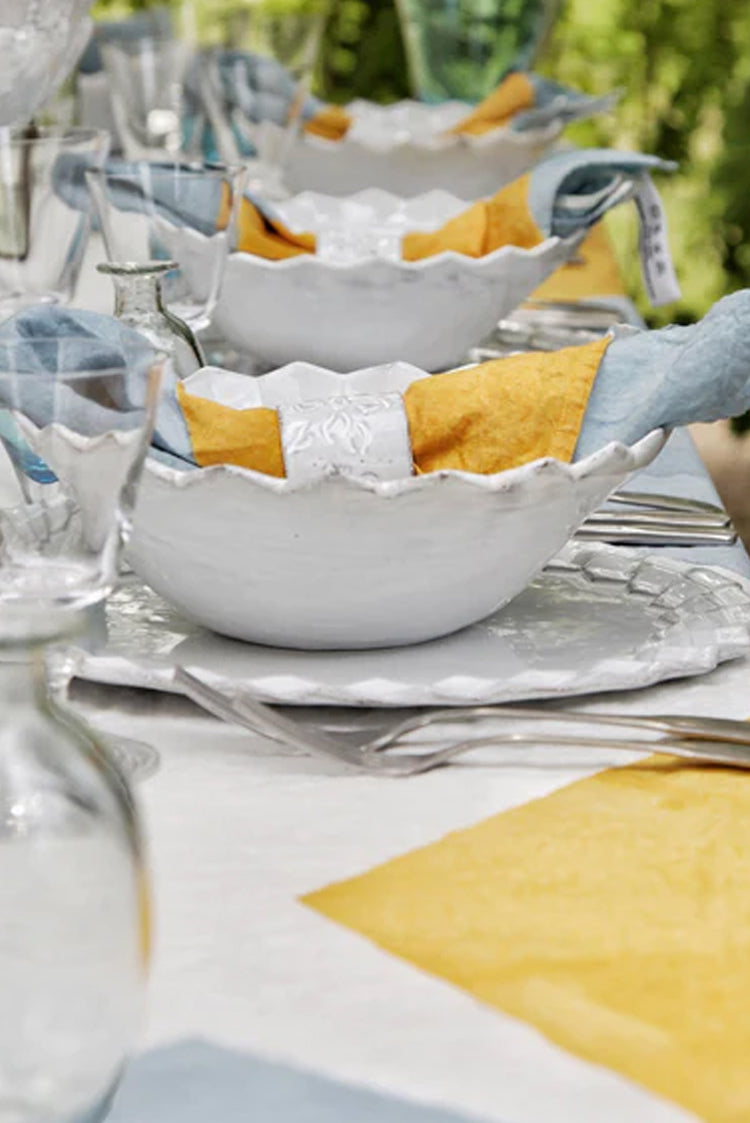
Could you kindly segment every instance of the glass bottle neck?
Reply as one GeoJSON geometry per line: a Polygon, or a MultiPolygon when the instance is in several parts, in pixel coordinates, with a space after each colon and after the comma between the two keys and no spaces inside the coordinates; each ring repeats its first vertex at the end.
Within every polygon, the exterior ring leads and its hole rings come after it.
{"type": "Polygon", "coordinates": [[[162,273],[144,273],[142,274],[112,275],[115,291],[115,316],[142,316],[154,313],[164,313],[161,284],[162,273]]]}

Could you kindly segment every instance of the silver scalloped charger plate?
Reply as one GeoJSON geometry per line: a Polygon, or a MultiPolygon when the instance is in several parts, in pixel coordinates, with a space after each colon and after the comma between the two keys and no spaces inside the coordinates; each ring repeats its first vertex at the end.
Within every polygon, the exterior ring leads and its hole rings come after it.
{"type": "Polygon", "coordinates": [[[340,652],[275,649],[225,639],[187,621],[152,591],[132,579],[111,596],[107,609],[108,644],[96,656],[82,652],[78,676],[97,682],[173,691],[172,669],[180,664],[228,690],[242,690],[270,703],[294,705],[377,706],[465,705],[640,688],[663,680],[700,674],[750,651],[750,583],[732,572],[606,546],[570,543],[522,594],[489,618],[446,638],[410,647],[340,652]]]}

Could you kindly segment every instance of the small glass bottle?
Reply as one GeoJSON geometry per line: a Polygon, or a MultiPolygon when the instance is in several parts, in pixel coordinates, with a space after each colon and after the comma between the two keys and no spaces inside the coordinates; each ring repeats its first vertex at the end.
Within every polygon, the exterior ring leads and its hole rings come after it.
{"type": "Polygon", "coordinates": [[[165,275],[179,266],[173,261],[155,261],[143,264],[110,262],[98,264],[97,271],[111,277],[115,288],[115,302],[114,315],[123,322],[138,331],[153,344],[155,348],[171,357],[178,377],[184,379],[206,364],[200,344],[189,326],[165,307],[162,296],[162,280],[165,275]]]}
{"type": "Polygon", "coordinates": [[[0,652],[0,1001],[4,1013],[0,1021],[0,1119],[23,1123],[102,1119],[140,1026],[145,989],[149,935],[148,891],[137,816],[129,790],[90,732],[46,701],[42,653],[6,648],[0,652]]]}

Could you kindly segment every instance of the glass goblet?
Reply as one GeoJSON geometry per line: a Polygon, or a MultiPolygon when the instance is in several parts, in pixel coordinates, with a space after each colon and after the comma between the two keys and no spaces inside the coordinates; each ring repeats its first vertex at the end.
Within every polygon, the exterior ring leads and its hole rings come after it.
{"type": "Polygon", "coordinates": [[[70,205],[66,190],[71,167],[100,167],[107,155],[109,136],[102,131],[72,128],[60,130],[46,129],[29,136],[17,130],[0,131],[0,321],[27,304],[68,302],[72,297],[81,267],[90,227],[90,205],[81,209],[70,205]]]}
{"type": "Polygon", "coordinates": [[[0,126],[21,125],[32,119],[43,104],[51,97],[73,67],[91,32],[91,22],[87,17],[90,0],[55,0],[54,4],[40,0],[3,0],[0,16],[0,56],[4,59],[0,74],[0,126]]]}
{"type": "Polygon", "coordinates": [[[148,265],[161,260],[177,263],[162,278],[161,289],[166,308],[197,333],[209,326],[219,295],[228,255],[235,243],[237,214],[246,172],[240,167],[187,163],[109,162],[106,169],[86,172],[86,178],[99,218],[108,260],[119,265],[148,265]]]}
{"type": "MultiPolygon", "coordinates": [[[[152,427],[160,365],[154,361],[154,348],[133,331],[122,335],[126,351],[89,337],[29,337],[8,341],[0,338],[0,439],[9,457],[0,492],[0,645],[14,627],[13,642],[47,643],[48,688],[58,702],[75,668],[70,643],[87,631],[84,610],[101,603],[116,582],[123,538],[127,537],[134,494],[152,427]]],[[[148,746],[139,746],[137,755],[119,743],[112,748],[127,776],[138,779],[154,770],[159,756],[148,746]]],[[[28,312],[32,325],[39,313],[28,312]]]]}
{"type": "Polygon", "coordinates": [[[177,155],[181,151],[183,142],[182,130],[183,104],[182,84],[188,59],[188,48],[182,41],[170,35],[153,35],[139,37],[112,39],[102,42],[101,51],[110,86],[111,107],[119,141],[127,159],[155,159],[177,155]]]}
{"type": "Polygon", "coordinates": [[[309,95],[329,8],[328,3],[309,3],[281,11],[261,2],[233,5],[222,11],[212,27],[204,32],[204,40],[212,43],[212,49],[203,51],[196,60],[203,102],[223,159],[233,160],[231,144],[235,144],[239,155],[255,150],[259,153],[256,159],[247,161],[252,189],[269,197],[285,197],[283,173],[306,111],[312,109],[309,95]]]}
{"type": "Polygon", "coordinates": [[[479,102],[491,93],[508,71],[532,66],[556,17],[561,0],[460,0],[396,0],[415,96],[429,102],[457,99],[469,102],[479,102]]]}
{"type": "Polygon", "coordinates": [[[46,644],[75,636],[89,607],[100,603],[114,585],[123,536],[127,535],[138,481],[154,421],[161,370],[150,348],[133,334],[133,347],[121,352],[89,337],[23,336],[23,316],[12,331],[7,324],[0,336],[0,437],[9,461],[0,496],[0,908],[7,922],[0,927],[0,997],[13,1016],[0,1019],[0,1118],[19,1123],[68,1123],[73,1119],[102,1119],[138,1030],[148,957],[148,893],[138,818],[130,790],[93,732],[48,702],[42,653],[46,644]]]}

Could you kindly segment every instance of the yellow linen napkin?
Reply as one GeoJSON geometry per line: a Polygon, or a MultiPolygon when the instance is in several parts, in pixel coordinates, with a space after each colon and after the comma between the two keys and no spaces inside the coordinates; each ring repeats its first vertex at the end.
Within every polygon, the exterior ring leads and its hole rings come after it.
{"type": "Polygon", "coordinates": [[[532,1025],[559,1046],[593,1063],[607,1066],[712,1123],[746,1123],[750,1118],[750,834],[750,776],[730,769],[689,767],[663,760],[601,773],[398,858],[363,875],[306,896],[303,903],[417,967],[466,990],[476,998],[532,1025]]]}
{"type": "MultiPolygon", "coordinates": [[[[594,378],[611,339],[607,337],[592,343],[551,353],[529,353],[485,363],[475,368],[427,377],[411,384],[403,394],[416,474],[447,468],[490,474],[547,456],[566,461],[572,460],[594,378]]],[[[189,432],[194,458],[202,468],[217,463],[234,464],[278,477],[285,475],[277,411],[264,408],[237,410],[190,394],[180,383],[176,392],[189,432]]]]}
{"type": "MultiPolygon", "coordinates": [[[[503,188],[492,198],[478,201],[436,231],[428,233],[412,233],[405,235],[402,245],[403,259],[410,261],[421,260],[449,250],[475,258],[482,257],[505,245],[514,245],[524,248],[532,248],[544,241],[544,236],[531,215],[528,203],[529,175],[524,175],[503,188]]],[[[310,234],[293,234],[280,223],[273,222],[262,214],[248,198],[242,198],[238,222],[238,250],[275,261],[315,251],[315,236],[310,234]]]]}
{"type": "Polygon", "coordinates": [[[599,223],[591,229],[578,249],[577,260],[560,267],[531,295],[530,300],[572,301],[600,296],[621,296],[625,294],[619,267],[613,251],[609,237],[603,223],[599,223]]]}
{"type": "MultiPolygon", "coordinates": [[[[534,107],[536,98],[534,87],[527,75],[521,72],[512,72],[504,78],[498,87],[458,124],[449,130],[448,135],[477,135],[507,125],[517,113],[534,107]]],[[[330,105],[320,110],[305,126],[305,131],[313,135],[334,141],[341,140],[347,133],[352,123],[351,115],[341,107],[330,105]]]]}

